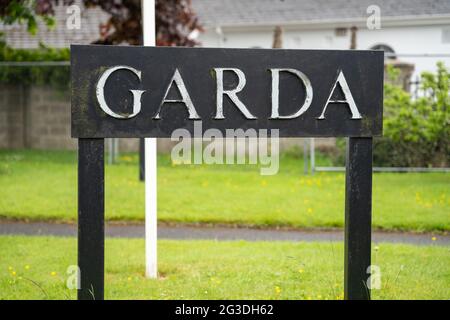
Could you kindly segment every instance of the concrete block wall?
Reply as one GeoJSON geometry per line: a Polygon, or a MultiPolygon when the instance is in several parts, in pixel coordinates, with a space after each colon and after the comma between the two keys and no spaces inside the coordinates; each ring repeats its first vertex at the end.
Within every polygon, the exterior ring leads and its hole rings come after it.
{"type": "MultiPolygon", "coordinates": [[[[70,92],[56,89],[49,86],[30,86],[26,87],[10,85],[12,86],[0,85],[0,148],[9,149],[15,149],[26,148],[48,150],[56,149],[67,150],[75,150],[78,142],[70,137],[70,92]]],[[[138,150],[139,144],[139,139],[119,139],[119,152],[134,152],[138,150]]],[[[303,148],[303,140],[281,138],[280,143],[280,151],[286,150],[296,146],[303,148]]],[[[158,152],[169,153],[175,143],[166,138],[158,140],[158,152]]],[[[316,146],[334,146],[334,139],[317,139],[316,146]]]]}
{"type": "Polygon", "coordinates": [[[8,120],[7,118],[9,113],[7,107],[7,102],[8,98],[5,92],[4,88],[0,88],[0,148],[7,148],[9,145],[9,133],[8,120]]]}
{"type": "Polygon", "coordinates": [[[0,86],[0,148],[21,148],[25,143],[26,138],[25,127],[25,111],[24,111],[26,96],[26,89],[21,86],[0,86]]]}
{"type": "Polygon", "coordinates": [[[0,148],[15,149],[27,148],[38,149],[76,149],[76,143],[75,139],[70,138],[70,100],[69,93],[49,87],[43,86],[32,86],[26,87],[10,85],[6,86],[4,85],[0,87],[0,148]]]}
{"type": "Polygon", "coordinates": [[[50,87],[33,86],[29,88],[29,99],[27,111],[28,118],[27,133],[29,137],[29,143],[27,147],[38,149],[76,149],[77,144],[76,139],[72,139],[70,135],[70,92],[66,91],[56,90],[50,87]]]}

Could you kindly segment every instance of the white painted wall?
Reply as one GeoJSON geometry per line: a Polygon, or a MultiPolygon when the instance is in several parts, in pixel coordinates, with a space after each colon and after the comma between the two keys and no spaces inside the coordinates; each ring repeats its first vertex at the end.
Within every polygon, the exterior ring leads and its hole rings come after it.
{"type": "MultiPolygon", "coordinates": [[[[357,41],[357,49],[368,49],[377,44],[386,44],[393,48],[396,53],[403,54],[445,54],[450,55],[450,41],[443,42],[443,30],[450,32],[450,20],[447,24],[410,26],[399,26],[383,27],[379,30],[369,30],[363,27],[358,28],[357,41]]],[[[222,35],[219,34],[217,28],[211,28],[201,35],[199,39],[204,47],[225,47],[248,48],[255,47],[268,48],[272,47],[273,28],[269,27],[251,28],[240,27],[239,29],[221,27],[222,35]]],[[[336,36],[334,27],[311,29],[302,29],[301,27],[289,26],[284,28],[283,47],[289,49],[348,49],[350,45],[350,29],[345,36],[336,36]]],[[[450,69],[450,56],[438,58],[434,57],[398,57],[401,60],[415,65],[415,76],[426,70],[434,72],[436,61],[442,60],[450,69]]]]}

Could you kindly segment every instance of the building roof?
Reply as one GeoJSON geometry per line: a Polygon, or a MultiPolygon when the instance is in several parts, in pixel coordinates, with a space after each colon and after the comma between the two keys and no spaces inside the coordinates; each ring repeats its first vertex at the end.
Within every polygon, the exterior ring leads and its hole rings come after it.
{"type": "MultiPolygon", "coordinates": [[[[367,8],[371,5],[379,6],[381,13],[381,22],[391,19],[407,20],[414,23],[419,18],[428,18],[447,17],[450,24],[450,0],[192,0],[193,7],[197,13],[202,24],[206,27],[229,26],[241,26],[245,27],[263,25],[305,24],[335,22],[364,21],[368,17],[367,8]]],[[[81,20],[80,29],[71,29],[67,27],[67,20],[70,15],[66,11],[68,7],[60,6],[55,8],[56,27],[52,30],[48,30],[41,22],[37,36],[33,36],[26,32],[26,26],[17,24],[10,26],[0,25],[0,32],[3,32],[8,45],[17,48],[37,48],[40,42],[50,47],[61,48],[76,43],[90,43],[100,38],[99,25],[109,18],[108,14],[98,8],[85,9],[81,0],[74,1],[81,9],[81,20]]]]}
{"type": "Polygon", "coordinates": [[[314,22],[331,22],[348,21],[364,19],[368,18],[367,8],[372,5],[377,5],[380,9],[382,23],[384,18],[393,18],[408,19],[441,17],[445,15],[450,16],[450,0],[192,0],[195,9],[201,21],[206,27],[223,26],[268,25],[279,25],[314,22]]]}

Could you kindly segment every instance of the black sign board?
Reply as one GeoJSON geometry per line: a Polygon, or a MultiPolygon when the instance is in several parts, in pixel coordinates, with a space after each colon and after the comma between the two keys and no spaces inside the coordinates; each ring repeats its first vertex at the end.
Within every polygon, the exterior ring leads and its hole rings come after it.
{"type": "Polygon", "coordinates": [[[224,131],[231,128],[279,129],[279,137],[324,137],[328,136],[369,137],[382,134],[382,126],[383,64],[383,53],[379,51],[229,49],[203,48],[142,47],[98,46],[71,46],[72,86],[72,136],[80,138],[131,137],[169,137],[175,129],[185,128],[193,133],[193,122],[201,119],[203,129],[215,128],[224,131]]]}
{"type": "Polygon", "coordinates": [[[72,136],[79,139],[78,174],[78,262],[81,274],[81,288],[78,292],[79,299],[103,299],[104,289],[104,137],[170,137],[173,130],[185,128],[195,135],[194,122],[202,120],[202,131],[213,128],[223,132],[227,129],[279,129],[279,137],[348,137],[346,170],[344,291],[346,299],[370,299],[370,292],[367,283],[371,252],[372,137],[382,134],[383,74],[384,66],[383,53],[379,51],[291,50],[137,47],[71,46],[72,102],[72,136]]]}

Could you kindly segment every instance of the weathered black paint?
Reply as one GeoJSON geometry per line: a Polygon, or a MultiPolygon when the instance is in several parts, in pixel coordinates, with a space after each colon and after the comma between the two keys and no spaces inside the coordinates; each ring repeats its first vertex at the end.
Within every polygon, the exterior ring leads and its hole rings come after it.
{"type": "Polygon", "coordinates": [[[344,294],[346,299],[355,300],[361,300],[370,299],[370,291],[367,285],[367,280],[370,275],[366,272],[371,263],[371,215],[372,193],[372,138],[349,138],[347,146],[346,173],[345,223],[345,247],[344,294]]]}
{"type": "Polygon", "coordinates": [[[78,291],[78,299],[83,300],[102,300],[104,297],[104,139],[84,139],[79,139],[78,162],[78,265],[80,269],[81,277],[80,283],[81,287],[78,291]]]}
{"type": "MultiPolygon", "coordinates": [[[[383,51],[331,50],[234,49],[153,47],[136,47],[73,45],[71,51],[72,99],[72,137],[169,137],[176,128],[186,128],[193,134],[193,120],[189,120],[187,111],[183,104],[165,104],[159,121],[154,119],[174,71],[178,68],[195,107],[202,120],[203,129],[216,128],[223,131],[230,128],[279,129],[280,137],[371,136],[382,135],[383,51]],[[269,68],[291,68],[299,70],[309,77],[314,91],[312,104],[306,113],[296,119],[286,120],[269,120],[271,112],[271,76],[269,68]],[[224,120],[213,120],[216,110],[216,90],[215,67],[238,68],[245,73],[247,81],[245,88],[237,95],[258,120],[247,120],[228,98],[224,97],[224,120]],[[110,117],[101,110],[96,99],[95,88],[101,74],[108,68],[116,65],[126,65],[142,71],[142,83],[130,71],[120,70],[112,74],[105,87],[105,99],[115,112],[129,112],[132,107],[132,95],[128,89],[147,90],[142,97],[142,110],[136,117],[124,120],[110,117]],[[351,119],[349,108],[344,104],[329,105],[325,120],[318,120],[336,80],[339,69],[343,71],[358,108],[362,115],[362,120],[351,119]]],[[[305,94],[303,86],[296,77],[287,73],[280,73],[280,114],[287,115],[296,111],[303,103],[305,94]]],[[[237,82],[235,74],[224,72],[225,87],[234,88],[237,82]]],[[[172,96],[178,98],[179,94],[173,85],[172,96]]]]}

